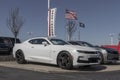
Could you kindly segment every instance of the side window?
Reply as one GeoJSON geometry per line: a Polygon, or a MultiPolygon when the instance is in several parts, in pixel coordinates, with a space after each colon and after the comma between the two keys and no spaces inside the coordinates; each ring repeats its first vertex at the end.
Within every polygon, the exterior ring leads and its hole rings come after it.
{"type": "Polygon", "coordinates": [[[78,43],[74,42],[69,42],[73,45],[80,45],[78,43]]]}
{"type": "Polygon", "coordinates": [[[47,42],[49,44],[45,39],[32,39],[34,40],[30,40],[29,43],[34,44],[42,44],[42,42],[47,42]]]}
{"type": "Polygon", "coordinates": [[[4,43],[3,39],[0,38],[0,44],[3,44],[4,43]]]}
{"type": "Polygon", "coordinates": [[[35,39],[31,40],[28,42],[32,44],[37,44],[37,40],[35,39]]]}
{"type": "Polygon", "coordinates": [[[10,40],[11,39],[5,38],[4,37],[4,42],[6,46],[11,46],[12,44],[10,40]]]}
{"type": "Polygon", "coordinates": [[[0,46],[1,48],[4,44],[3,38],[2,40],[0,37],[0,46]]]}

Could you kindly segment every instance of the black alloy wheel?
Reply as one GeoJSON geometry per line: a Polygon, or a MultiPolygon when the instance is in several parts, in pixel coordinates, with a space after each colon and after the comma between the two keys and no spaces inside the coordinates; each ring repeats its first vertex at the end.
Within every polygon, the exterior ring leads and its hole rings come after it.
{"type": "Polygon", "coordinates": [[[16,54],[16,59],[17,63],[22,64],[26,63],[23,52],[21,51],[17,51],[16,54]]]}
{"type": "Polygon", "coordinates": [[[72,69],[73,68],[73,64],[72,57],[68,52],[63,52],[59,54],[57,60],[57,62],[58,66],[62,68],[63,69],[72,69]]]}

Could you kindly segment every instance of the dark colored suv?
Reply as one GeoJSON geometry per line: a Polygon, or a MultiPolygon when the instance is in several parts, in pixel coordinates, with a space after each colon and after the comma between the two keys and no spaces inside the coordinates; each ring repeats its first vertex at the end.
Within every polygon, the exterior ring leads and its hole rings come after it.
{"type": "MultiPolygon", "coordinates": [[[[14,46],[15,40],[14,38],[10,37],[0,37],[0,55],[3,54],[9,54],[7,55],[11,54],[13,46],[14,46]]],[[[16,43],[20,43],[20,40],[18,39],[17,38],[16,43]]]]}

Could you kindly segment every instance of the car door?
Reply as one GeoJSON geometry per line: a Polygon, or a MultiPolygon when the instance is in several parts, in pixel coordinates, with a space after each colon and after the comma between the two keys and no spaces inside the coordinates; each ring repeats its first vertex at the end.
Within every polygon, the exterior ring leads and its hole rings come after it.
{"type": "Polygon", "coordinates": [[[51,52],[51,46],[48,42],[47,40],[43,39],[34,39],[29,41],[31,45],[28,47],[30,47],[29,51],[30,49],[30,56],[32,59],[33,60],[39,62],[49,63],[51,60],[50,56],[51,52]],[[46,42],[48,43],[48,45],[44,45],[41,43],[46,42]]]}

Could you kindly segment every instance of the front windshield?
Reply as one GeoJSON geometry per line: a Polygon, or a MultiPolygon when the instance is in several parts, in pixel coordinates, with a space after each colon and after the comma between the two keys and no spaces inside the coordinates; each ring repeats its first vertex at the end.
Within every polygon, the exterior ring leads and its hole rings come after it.
{"type": "Polygon", "coordinates": [[[68,43],[60,39],[50,39],[51,42],[55,45],[70,45],[68,43]]]}

